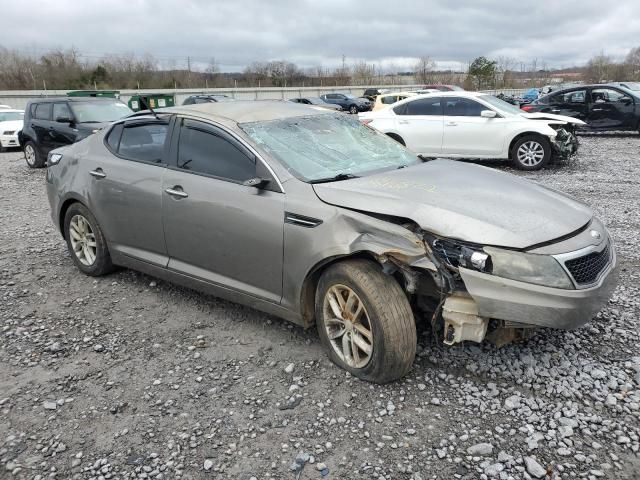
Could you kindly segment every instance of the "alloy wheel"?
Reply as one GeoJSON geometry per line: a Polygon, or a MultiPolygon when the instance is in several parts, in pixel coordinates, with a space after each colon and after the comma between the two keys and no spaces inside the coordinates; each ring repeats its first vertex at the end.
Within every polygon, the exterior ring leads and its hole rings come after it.
{"type": "Polygon", "coordinates": [[[27,144],[29,145],[26,145],[24,150],[26,162],[31,166],[34,166],[36,161],[36,154],[34,148],[31,144],[27,144]]]}
{"type": "Polygon", "coordinates": [[[350,107],[350,113],[353,114],[357,114],[358,112],[358,110],[356,106],[354,105],[350,107]]]}
{"type": "Polygon", "coordinates": [[[373,332],[368,314],[362,301],[352,289],[344,285],[334,285],[326,291],[323,303],[324,325],[328,338],[334,351],[342,361],[352,368],[362,368],[366,366],[372,357],[373,349],[373,332]]]}
{"type": "Polygon", "coordinates": [[[525,142],[518,148],[517,153],[518,161],[523,165],[530,167],[536,166],[543,161],[545,153],[543,145],[536,141],[530,140],[525,142]]]}
{"type": "Polygon", "coordinates": [[[96,260],[97,254],[97,245],[94,233],[88,221],[84,216],[77,214],[72,217],[69,226],[69,237],[73,252],[79,261],[84,265],[89,266],[93,265],[96,260]]]}

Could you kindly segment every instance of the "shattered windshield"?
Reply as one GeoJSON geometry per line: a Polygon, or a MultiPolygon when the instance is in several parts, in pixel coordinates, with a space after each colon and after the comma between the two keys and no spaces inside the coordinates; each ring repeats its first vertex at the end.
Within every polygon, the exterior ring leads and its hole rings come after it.
{"type": "Polygon", "coordinates": [[[310,182],[337,177],[344,178],[369,174],[376,171],[394,169],[421,162],[418,158],[392,139],[363,125],[359,121],[342,114],[335,115],[328,114],[306,117],[296,117],[263,122],[246,123],[239,125],[258,146],[278,160],[295,176],[303,181],[310,182]]]}

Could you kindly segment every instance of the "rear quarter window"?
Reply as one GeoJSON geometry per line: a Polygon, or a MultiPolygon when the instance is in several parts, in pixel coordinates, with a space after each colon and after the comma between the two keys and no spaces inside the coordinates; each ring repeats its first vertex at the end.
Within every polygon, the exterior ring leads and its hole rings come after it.
{"type": "Polygon", "coordinates": [[[111,151],[115,153],[118,151],[121,135],[124,127],[122,123],[115,125],[107,135],[106,142],[111,151]]]}

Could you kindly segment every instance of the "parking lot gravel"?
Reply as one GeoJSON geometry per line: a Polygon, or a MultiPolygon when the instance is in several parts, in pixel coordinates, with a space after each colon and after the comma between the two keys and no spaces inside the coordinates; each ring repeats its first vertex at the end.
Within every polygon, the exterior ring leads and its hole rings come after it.
{"type": "Polygon", "coordinates": [[[316,334],[254,310],[193,292],[126,269],[96,280],[78,273],[51,219],[44,189],[44,170],[29,170],[20,152],[0,153],[0,478],[33,479],[175,479],[462,479],[581,478],[640,479],[640,136],[583,136],[578,157],[540,172],[522,174],[498,162],[491,165],[566,192],[591,205],[608,226],[616,243],[621,268],[619,285],[608,305],[587,325],[574,332],[542,330],[526,342],[498,348],[486,343],[445,347],[425,332],[420,338],[414,370],[403,380],[379,387],[351,377],[328,361],[316,334]]]}

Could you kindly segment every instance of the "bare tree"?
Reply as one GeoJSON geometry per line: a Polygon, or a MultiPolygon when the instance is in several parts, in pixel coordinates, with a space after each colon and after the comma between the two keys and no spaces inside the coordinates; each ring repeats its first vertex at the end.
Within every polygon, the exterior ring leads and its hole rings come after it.
{"type": "Polygon", "coordinates": [[[352,83],[358,85],[365,85],[372,84],[375,76],[375,66],[372,64],[367,64],[366,61],[360,61],[353,65],[351,72],[352,83]]]}
{"type": "Polygon", "coordinates": [[[601,53],[591,58],[587,63],[584,74],[585,80],[594,83],[604,83],[609,81],[612,79],[614,71],[614,63],[611,57],[601,52],[601,53]]]}
{"type": "Polygon", "coordinates": [[[500,56],[496,58],[497,66],[497,73],[500,77],[500,83],[504,89],[504,87],[513,87],[513,77],[514,79],[513,71],[518,63],[517,60],[511,57],[504,56],[500,56]]]}
{"type": "Polygon", "coordinates": [[[640,80],[640,47],[636,47],[631,49],[625,58],[625,62],[624,62],[627,67],[627,74],[629,75],[629,79],[634,80],[640,80]]]}
{"type": "Polygon", "coordinates": [[[414,68],[415,72],[415,76],[417,81],[424,84],[433,83],[433,73],[436,68],[436,63],[429,56],[424,56],[420,57],[414,68]]]}

